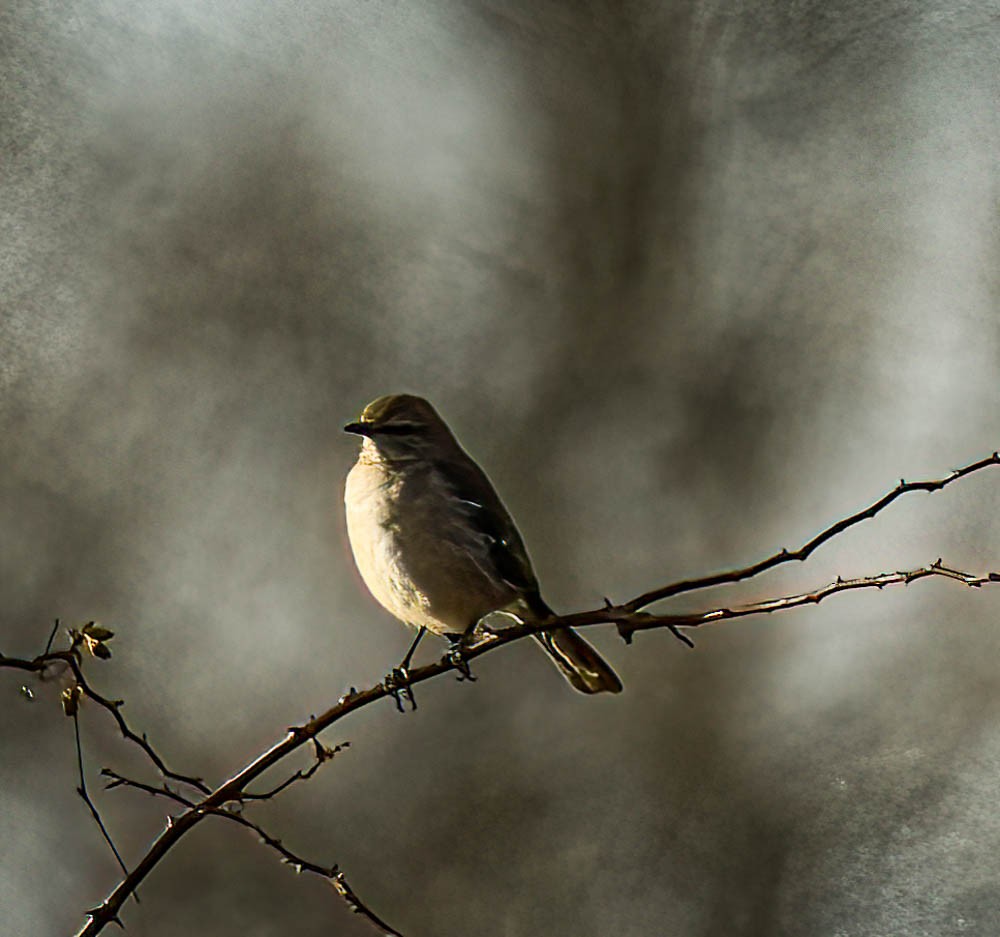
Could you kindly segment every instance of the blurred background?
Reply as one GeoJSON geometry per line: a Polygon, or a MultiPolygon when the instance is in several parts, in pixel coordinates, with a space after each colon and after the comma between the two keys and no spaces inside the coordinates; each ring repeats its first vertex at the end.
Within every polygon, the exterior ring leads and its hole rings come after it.
{"type": "MultiPolygon", "coordinates": [[[[54,618],[115,628],[114,659],[88,671],[175,768],[217,782],[350,687],[372,684],[400,659],[411,636],[364,593],[347,549],[340,499],[357,442],[339,431],[373,396],[403,390],[429,396],[492,478],[520,525],[550,604],[567,613],[796,546],[905,478],[937,477],[998,447],[1000,26],[988,5],[951,2],[589,3],[228,0],[7,0],[0,11],[0,448],[0,574],[5,654],[38,654],[54,618]]],[[[360,895],[408,937],[578,935],[991,935],[999,933],[1000,593],[929,580],[906,588],[836,597],[818,608],[702,629],[691,652],[664,633],[642,634],[626,649],[609,628],[589,631],[627,684],[620,698],[574,695],[532,645],[518,645],[479,660],[475,685],[442,678],[418,689],[419,711],[401,717],[388,701],[338,725],[324,741],[352,746],[312,780],[249,812],[291,848],[320,863],[339,863],[360,895]]],[[[35,704],[20,698],[21,674],[0,672],[0,911],[9,935],[71,934],[120,876],[75,790],[72,723],[60,713],[57,685],[33,684],[35,704]]],[[[156,869],[124,916],[132,937],[370,934],[320,879],[295,876],[249,835],[221,823],[201,825],[156,869]]],[[[663,606],[679,610],[758,599],[939,558],[974,573],[1000,568],[1000,472],[985,471],[938,495],[912,495],[795,568],[663,606]]],[[[164,826],[165,804],[122,789],[94,796],[130,864],[164,826]]],[[[103,764],[155,780],[98,709],[85,706],[81,722],[92,788],[103,764]]]]}

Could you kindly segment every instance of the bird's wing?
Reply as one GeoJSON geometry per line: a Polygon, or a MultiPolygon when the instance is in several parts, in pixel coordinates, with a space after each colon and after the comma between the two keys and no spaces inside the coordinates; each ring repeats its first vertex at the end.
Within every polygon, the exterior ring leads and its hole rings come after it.
{"type": "Polygon", "coordinates": [[[435,467],[438,476],[442,481],[455,513],[461,520],[452,527],[447,538],[465,549],[484,573],[492,579],[505,582],[516,591],[527,596],[537,596],[538,584],[520,534],[488,478],[472,460],[468,458],[464,461],[450,460],[435,467]]]}

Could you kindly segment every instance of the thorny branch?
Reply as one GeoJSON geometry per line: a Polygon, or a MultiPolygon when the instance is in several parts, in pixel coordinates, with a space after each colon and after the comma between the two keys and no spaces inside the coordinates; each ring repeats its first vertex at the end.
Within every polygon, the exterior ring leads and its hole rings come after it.
{"type": "MultiPolygon", "coordinates": [[[[900,571],[850,579],[840,578],[817,590],[730,608],[718,608],[690,614],[650,615],[640,612],[625,612],[615,619],[618,632],[626,643],[631,643],[634,632],[665,627],[669,629],[690,628],[726,620],[787,610],[810,604],[818,604],[826,598],[837,593],[872,588],[881,590],[887,586],[908,584],[920,579],[936,576],[954,580],[968,586],[977,588],[983,585],[1000,582],[1000,573],[993,572],[979,576],[944,567],[940,558],[930,565],[909,571],[900,571]]],[[[687,637],[679,632],[682,641],[687,637]]]]}
{"type": "Polygon", "coordinates": [[[89,683],[83,673],[79,648],[80,642],[74,637],[69,648],[63,651],[51,651],[51,645],[60,623],[57,618],[44,653],[32,659],[13,658],[0,653],[0,666],[36,673],[43,678],[56,666],[61,665],[71,670],[74,686],[79,694],[91,700],[111,714],[117,724],[122,736],[139,747],[164,777],[195,788],[205,795],[212,790],[201,778],[181,774],[169,769],[149,742],[145,733],[138,734],[132,730],[120,711],[124,704],[124,700],[108,699],[97,692],[89,683]]]}
{"type": "MultiPolygon", "coordinates": [[[[96,806],[90,797],[86,783],[80,734],[78,712],[74,711],[71,716],[73,720],[78,773],[80,783],[77,792],[86,804],[102,835],[112,852],[122,872],[127,875],[128,869],[117,847],[111,837],[96,806]]],[[[136,894],[132,896],[138,904],[138,895],[136,894]]]]}
{"type": "MultiPolygon", "coordinates": [[[[193,787],[203,795],[199,801],[171,790],[165,783],[159,788],[104,771],[112,780],[108,787],[129,786],[171,799],[185,809],[172,818],[135,867],[89,915],[77,937],[94,937],[111,922],[121,923],[117,914],[125,901],[184,834],[207,816],[221,816],[248,828],[295,867],[326,877],[350,906],[390,937],[400,936],[363,905],[335,865],[328,868],[300,859],[256,824],[232,809],[249,800],[269,799],[299,780],[307,780],[337,749],[324,749],[316,736],[351,713],[400,690],[382,683],[362,691],[352,689],[325,712],[292,729],[278,742],[212,791],[202,780],[170,771],[145,739],[129,729],[120,713],[121,701],[108,700],[96,693],[84,679],[76,643],[67,651],[51,651],[51,641],[44,654],[31,660],[0,656],[0,665],[42,674],[57,661],[69,667],[81,693],[112,713],[124,737],[139,745],[165,778],[193,787]],[[317,760],[307,771],[299,770],[265,794],[249,794],[247,786],[298,748],[312,742],[317,760]]],[[[406,676],[407,688],[453,670],[467,671],[468,662],[487,652],[542,630],[613,623],[627,644],[637,631],[665,628],[688,645],[692,642],[682,630],[730,619],[787,610],[818,602],[842,592],[899,585],[930,577],[944,577],[974,588],[1000,581],[1000,572],[975,575],[946,567],[940,559],[920,569],[838,580],[816,590],[745,605],[678,614],[651,614],[641,610],[670,596],[750,579],[782,564],[807,559],[814,551],[834,537],[866,519],[871,519],[902,495],[916,491],[933,492],[986,467],[1000,464],[998,452],[964,467],[941,479],[901,483],[868,507],[830,525],[796,550],[784,549],[750,566],[666,585],[618,605],[606,600],[602,608],[494,630],[482,626],[475,634],[476,642],[452,651],[438,661],[409,671],[406,676]]]]}
{"type": "MultiPolygon", "coordinates": [[[[257,835],[259,842],[277,852],[282,863],[291,866],[296,873],[309,872],[327,880],[354,912],[364,917],[387,937],[404,937],[385,922],[363,903],[348,883],[344,874],[336,864],[326,867],[299,856],[287,848],[280,839],[273,837],[260,826],[233,809],[217,808],[210,811],[210,815],[221,817],[249,829],[257,835]]],[[[194,802],[172,790],[165,784],[159,787],[125,777],[110,769],[104,768],[100,774],[111,779],[105,789],[110,789],[121,786],[133,788],[155,796],[161,796],[189,808],[198,809],[194,802]]],[[[317,752],[317,760],[307,772],[298,772],[273,791],[266,794],[256,795],[255,799],[268,799],[294,781],[308,778],[327,760],[333,756],[325,749],[326,755],[320,756],[317,752]]],[[[339,745],[336,750],[342,749],[345,745],[339,745]]]]}
{"type": "Polygon", "coordinates": [[[350,742],[343,742],[331,748],[324,747],[315,737],[313,741],[315,762],[305,771],[299,769],[274,788],[262,793],[243,792],[241,801],[266,800],[271,799],[298,781],[308,780],[327,762],[340,752],[350,746],[350,742]]]}
{"type": "Polygon", "coordinates": [[[906,494],[917,491],[933,492],[939,491],[958,480],[990,466],[1000,465],[1000,453],[994,451],[991,455],[954,471],[942,479],[908,482],[902,479],[897,486],[866,508],[832,524],[796,550],[783,549],[761,561],[746,567],[690,580],[676,582],[645,593],[628,602],[623,606],[629,611],[636,611],[658,601],[678,594],[705,589],[713,586],[746,580],[778,566],[795,561],[803,562],[817,549],[837,535],[867,519],[871,519],[898,498],[906,494]]]}

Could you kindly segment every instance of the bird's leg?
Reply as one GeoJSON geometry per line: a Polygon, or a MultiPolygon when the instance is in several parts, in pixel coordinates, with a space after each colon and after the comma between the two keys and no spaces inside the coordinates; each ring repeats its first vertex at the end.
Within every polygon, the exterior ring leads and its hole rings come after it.
{"type": "Polygon", "coordinates": [[[404,700],[409,702],[412,712],[417,708],[412,688],[409,683],[409,666],[416,649],[427,630],[425,626],[421,626],[417,633],[400,665],[389,673],[383,681],[386,689],[393,698],[399,711],[405,712],[404,700]]]}
{"type": "Polygon", "coordinates": [[[464,658],[463,651],[472,643],[474,627],[467,632],[460,634],[445,634],[451,645],[446,658],[459,673],[458,682],[469,681],[473,682],[477,679],[472,673],[468,663],[464,658]]]}
{"type": "Polygon", "coordinates": [[[404,672],[407,672],[414,653],[427,630],[426,626],[421,626],[418,631],[407,652],[399,668],[398,669],[404,672]]]}

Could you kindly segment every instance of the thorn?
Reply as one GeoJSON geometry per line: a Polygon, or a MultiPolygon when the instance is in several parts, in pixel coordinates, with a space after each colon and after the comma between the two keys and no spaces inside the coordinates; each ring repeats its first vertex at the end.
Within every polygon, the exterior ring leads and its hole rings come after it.
{"type": "Polygon", "coordinates": [[[609,597],[605,596],[604,595],[603,600],[605,609],[609,610],[615,607],[614,606],[609,597]]]}
{"type": "Polygon", "coordinates": [[[689,648],[694,650],[695,646],[694,642],[689,636],[682,632],[675,626],[671,626],[669,629],[675,637],[689,648]]]}
{"type": "Polygon", "coordinates": [[[616,627],[619,635],[626,645],[631,645],[634,637],[634,631],[630,626],[623,622],[617,622],[616,627]]]}

